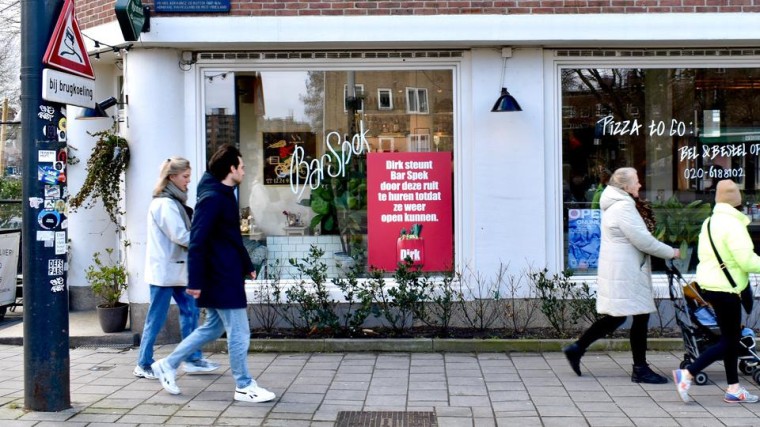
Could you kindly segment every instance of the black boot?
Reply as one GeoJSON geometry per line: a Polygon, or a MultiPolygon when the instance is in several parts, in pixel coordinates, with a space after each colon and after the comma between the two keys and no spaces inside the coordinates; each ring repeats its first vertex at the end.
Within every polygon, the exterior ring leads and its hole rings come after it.
{"type": "Polygon", "coordinates": [[[580,361],[584,353],[584,351],[579,347],[577,343],[573,343],[573,344],[566,346],[563,351],[573,371],[579,376],[581,376],[580,361]]]}
{"type": "Polygon", "coordinates": [[[631,377],[631,381],[637,383],[660,384],[664,384],[668,382],[667,378],[656,373],[651,370],[648,365],[637,366],[633,365],[633,371],[631,377]]]}

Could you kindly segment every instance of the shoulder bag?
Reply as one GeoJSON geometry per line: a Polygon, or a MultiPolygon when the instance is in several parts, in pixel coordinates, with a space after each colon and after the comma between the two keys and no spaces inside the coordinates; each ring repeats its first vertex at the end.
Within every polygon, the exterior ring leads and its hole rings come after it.
{"type": "MultiPolygon", "coordinates": [[[[714,244],[711,233],[710,221],[710,217],[707,224],[709,240],[720,266],[727,279],[734,289],[738,287],[727,269],[714,244]]],[[[747,314],[750,314],[753,308],[754,296],[752,288],[750,283],[748,283],[745,289],[742,291],[740,296],[742,305],[744,308],[747,314]]]]}

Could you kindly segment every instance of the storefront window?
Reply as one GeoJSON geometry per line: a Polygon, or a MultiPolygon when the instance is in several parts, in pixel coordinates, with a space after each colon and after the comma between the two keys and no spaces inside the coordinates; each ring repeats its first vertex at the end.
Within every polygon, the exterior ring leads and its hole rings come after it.
{"type": "Polygon", "coordinates": [[[333,276],[352,265],[359,265],[365,272],[374,267],[392,272],[400,259],[409,258],[425,271],[438,272],[453,268],[453,171],[454,123],[452,70],[336,71],[301,70],[297,71],[205,71],[203,83],[207,158],[224,142],[239,146],[247,166],[246,179],[240,186],[241,233],[253,259],[263,277],[271,276],[277,263],[280,277],[297,276],[287,260],[304,258],[313,244],[325,251],[324,260],[333,276]]]}
{"type": "MultiPolygon", "coordinates": [[[[636,168],[642,185],[640,197],[651,203],[656,221],[654,233],[660,240],[687,251],[684,261],[676,265],[683,272],[693,272],[697,262],[696,251],[697,238],[702,221],[709,214],[717,182],[722,179],[734,179],[743,190],[746,212],[760,225],[760,212],[758,208],[760,132],[760,70],[743,68],[681,68],[659,69],[627,68],[566,68],[561,70],[562,98],[562,168],[565,265],[580,274],[596,272],[600,241],[599,231],[600,215],[598,198],[609,172],[624,166],[636,168]]],[[[652,265],[656,271],[663,269],[660,261],[652,265]]]]}

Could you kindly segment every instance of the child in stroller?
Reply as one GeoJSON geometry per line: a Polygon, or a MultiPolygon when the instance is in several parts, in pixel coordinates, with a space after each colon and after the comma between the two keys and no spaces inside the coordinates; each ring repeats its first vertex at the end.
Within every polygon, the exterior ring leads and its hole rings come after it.
{"type": "MultiPolygon", "coordinates": [[[[679,368],[684,369],[699,357],[700,353],[718,341],[720,334],[715,315],[711,307],[701,296],[696,282],[687,282],[675,266],[668,262],[665,269],[668,279],[670,299],[674,305],[676,323],[681,330],[685,352],[679,368]]],[[[752,376],[756,383],[760,385],[760,358],[756,350],[755,335],[752,329],[744,327],[741,339],[740,337],[739,370],[743,374],[752,376]]],[[[709,379],[707,373],[699,372],[694,378],[696,385],[705,385],[709,379]]]]}

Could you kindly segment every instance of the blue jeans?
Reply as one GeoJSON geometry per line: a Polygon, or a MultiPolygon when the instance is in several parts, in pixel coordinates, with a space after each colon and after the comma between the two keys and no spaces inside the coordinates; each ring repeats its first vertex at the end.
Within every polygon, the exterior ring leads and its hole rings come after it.
{"type": "MultiPolygon", "coordinates": [[[[198,326],[199,311],[192,296],[188,295],[184,286],[172,287],[166,287],[150,285],[150,303],[143,330],[137,364],[145,369],[149,368],[154,361],[153,354],[153,348],[157,337],[165,323],[168,314],[171,297],[175,300],[179,310],[179,322],[181,335],[183,339],[190,335],[198,326]]],[[[200,350],[188,356],[187,361],[196,361],[202,358],[202,354],[200,350]]]]}
{"type": "Polygon", "coordinates": [[[219,338],[226,331],[231,371],[237,387],[243,388],[255,383],[248,370],[247,356],[250,343],[250,331],[246,309],[226,309],[206,308],[207,317],[205,323],[196,329],[178,345],[175,349],[165,360],[172,369],[177,369],[180,363],[190,355],[199,350],[206,344],[219,338]]]}

